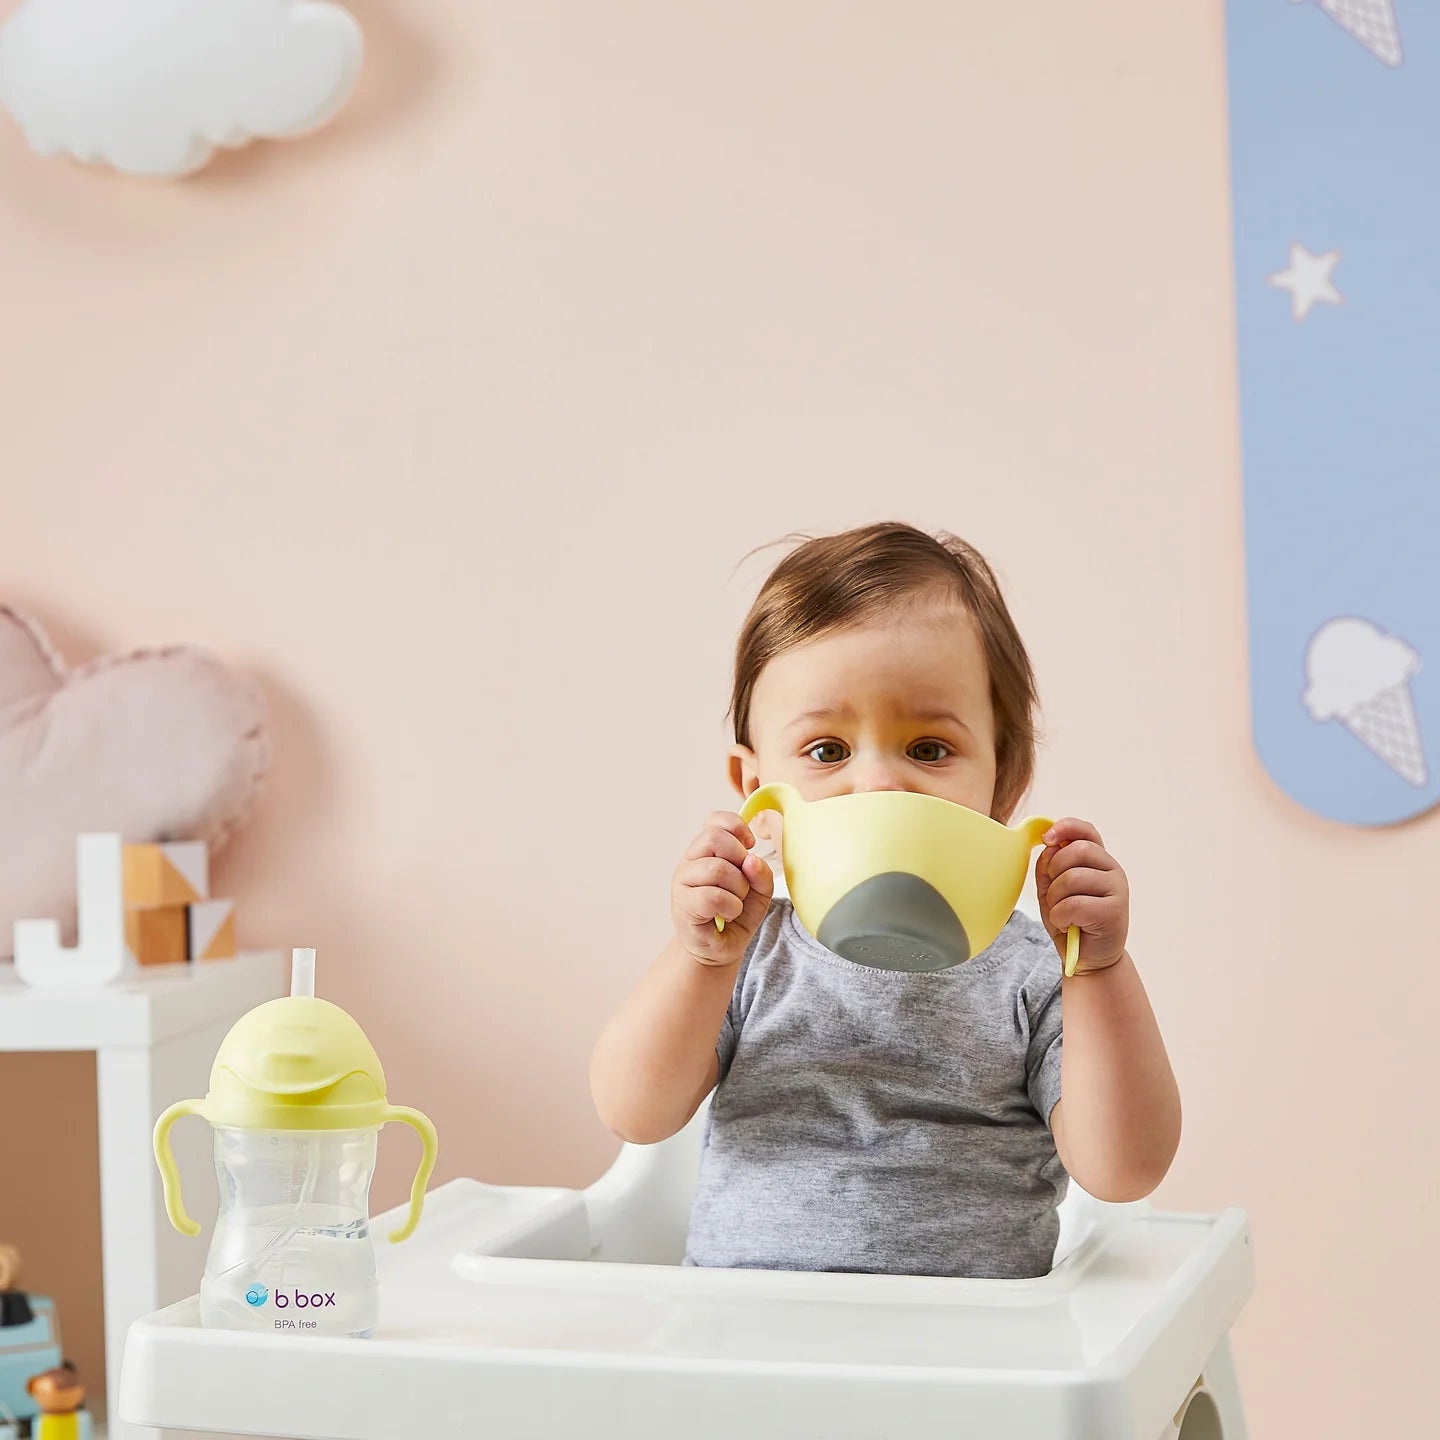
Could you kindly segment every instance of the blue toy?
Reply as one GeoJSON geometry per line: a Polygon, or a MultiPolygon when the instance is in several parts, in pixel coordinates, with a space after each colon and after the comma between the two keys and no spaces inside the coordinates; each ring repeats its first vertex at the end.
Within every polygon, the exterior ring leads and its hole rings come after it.
{"type": "MultiPolygon", "coordinates": [[[[62,1368],[64,1362],[56,1307],[50,1298],[24,1292],[14,1286],[19,1257],[11,1246],[0,1245],[0,1440],[27,1440],[42,1409],[39,1403],[26,1387],[34,1377],[62,1368]]],[[[90,1434],[90,1416],[81,1410],[74,1418],[74,1432],[82,1440],[90,1434]]]]}
{"type": "MultiPolygon", "coordinates": [[[[28,1422],[38,1414],[38,1406],[26,1389],[27,1382],[34,1375],[60,1366],[62,1358],[58,1322],[53,1302],[49,1298],[31,1294],[26,1307],[32,1316],[26,1323],[0,1325],[0,1423],[13,1419],[28,1422]]],[[[8,1308],[15,1314],[18,1308],[13,1302],[8,1308]]]]}

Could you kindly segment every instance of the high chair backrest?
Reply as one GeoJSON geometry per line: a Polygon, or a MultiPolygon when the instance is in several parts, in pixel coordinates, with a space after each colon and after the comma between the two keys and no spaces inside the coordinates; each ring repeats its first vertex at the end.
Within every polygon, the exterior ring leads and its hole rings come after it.
{"type": "Polygon", "coordinates": [[[697,1182],[703,1135],[709,1106],[708,1097],[681,1131],[656,1145],[625,1144],[610,1169],[585,1191],[595,1259],[628,1263],[677,1264],[683,1256],[691,1206],[697,1182]]]}
{"type": "MultiPolygon", "coordinates": [[[[709,1104],[708,1097],[683,1129],[665,1141],[651,1145],[626,1144],[609,1170],[585,1191],[594,1259],[626,1263],[678,1264],[683,1256],[709,1104]]],[[[1145,1200],[1124,1205],[1098,1201],[1072,1180],[1059,1208],[1060,1232],[1054,1259],[1057,1264],[1097,1226],[1111,1223],[1123,1213],[1150,1208],[1145,1200]]]]}

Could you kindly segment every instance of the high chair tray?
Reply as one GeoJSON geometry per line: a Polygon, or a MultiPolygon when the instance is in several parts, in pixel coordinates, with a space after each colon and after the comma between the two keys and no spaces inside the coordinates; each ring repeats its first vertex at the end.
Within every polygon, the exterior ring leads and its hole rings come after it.
{"type": "Polygon", "coordinates": [[[201,1330],[194,1298],[137,1322],[129,1334],[120,1409],[127,1420],[154,1426],[311,1440],[387,1440],[394,1435],[528,1437],[623,1436],[627,1440],[733,1440],[738,1428],[748,1440],[953,1440],[958,1435],[1156,1440],[1221,1344],[1254,1285],[1245,1213],[1127,1215],[1089,1235],[1046,1278],[1017,1281],[698,1270],[673,1266],[511,1258],[475,1253],[474,1218],[503,1208],[497,1189],[459,1180],[435,1192],[415,1239],[398,1247],[380,1245],[381,1319],[373,1338],[350,1340],[201,1330]]]}

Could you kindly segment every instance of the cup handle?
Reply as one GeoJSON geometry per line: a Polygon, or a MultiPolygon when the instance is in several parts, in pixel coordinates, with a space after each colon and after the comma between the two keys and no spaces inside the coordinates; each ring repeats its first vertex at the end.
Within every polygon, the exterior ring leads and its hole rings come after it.
{"type": "MultiPolygon", "coordinates": [[[[1063,974],[1067,979],[1075,974],[1079,959],[1080,935],[1078,926],[1073,925],[1068,928],[1066,939],[1066,947],[1063,965],[1063,974]]],[[[1042,843],[1042,838],[1054,822],[1048,818],[1037,816],[1024,821],[1019,828],[1025,836],[1031,848],[1042,843]]]]}
{"type": "MultiPolygon", "coordinates": [[[[771,783],[759,787],[747,797],[739,812],[740,818],[747,823],[762,810],[772,809],[784,816],[785,792],[791,787],[778,783],[771,783]]],[[[713,919],[717,932],[723,932],[726,922],[718,916],[713,919]]]]}
{"type": "Polygon", "coordinates": [[[387,1106],[384,1115],[384,1123],[395,1121],[408,1125],[418,1133],[422,1144],[422,1157],[411,1187],[408,1216],[404,1225],[393,1231],[387,1237],[390,1243],[398,1243],[408,1238],[414,1231],[421,1217],[426,1189],[437,1158],[438,1142],[435,1129],[429,1118],[419,1111],[408,1107],[387,1106]]]}
{"type": "Polygon", "coordinates": [[[193,1237],[199,1233],[201,1226],[192,1220],[184,1208],[180,1177],[170,1142],[170,1131],[177,1120],[187,1115],[204,1115],[203,1100],[188,1099],[172,1104],[159,1118],[153,1130],[153,1150],[162,1179],[165,1207],[172,1226],[181,1233],[193,1237]]]}
{"type": "Polygon", "coordinates": [[[1067,931],[1066,950],[1064,962],[1064,976],[1068,978],[1074,975],[1078,964],[1080,943],[1080,933],[1077,925],[1071,925],[1067,931]]]}

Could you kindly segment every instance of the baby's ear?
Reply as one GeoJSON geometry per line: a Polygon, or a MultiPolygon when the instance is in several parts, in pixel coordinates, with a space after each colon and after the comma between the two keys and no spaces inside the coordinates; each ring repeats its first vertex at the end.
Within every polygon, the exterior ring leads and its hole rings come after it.
{"type": "MultiPolygon", "coordinates": [[[[728,777],[733,788],[742,801],[758,788],[760,783],[758,764],[755,753],[746,746],[738,745],[731,748],[727,761],[728,777]]],[[[750,827],[757,840],[768,842],[772,846],[778,843],[778,816],[772,811],[763,811],[750,821],[750,827]]],[[[759,853],[768,853],[762,845],[759,853]]]]}
{"type": "Polygon", "coordinates": [[[759,786],[758,766],[754,752],[747,746],[737,744],[732,747],[727,757],[727,773],[730,785],[742,801],[759,786]]]}

